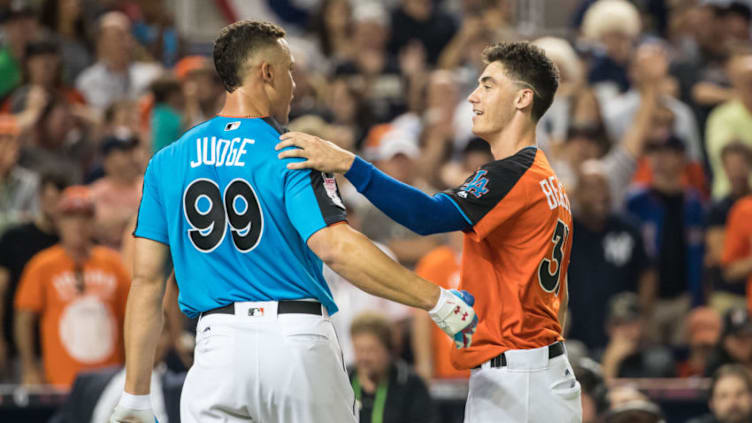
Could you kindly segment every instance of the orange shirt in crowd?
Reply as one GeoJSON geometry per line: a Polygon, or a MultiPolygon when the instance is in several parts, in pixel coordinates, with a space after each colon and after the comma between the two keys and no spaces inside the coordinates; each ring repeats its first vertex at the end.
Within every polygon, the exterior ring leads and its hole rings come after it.
{"type": "Polygon", "coordinates": [[[35,312],[40,315],[40,324],[44,370],[47,383],[69,389],[79,371],[123,364],[124,357],[122,331],[128,290],[130,282],[117,252],[104,247],[93,247],[88,261],[82,265],[83,290],[77,281],[74,262],[59,244],[40,252],[32,258],[24,270],[15,299],[15,309],[35,312]]]}
{"type": "MultiPolygon", "coordinates": [[[[730,210],[726,225],[723,253],[721,263],[725,266],[736,261],[752,257],[752,195],[739,199],[730,210]]],[[[752,273],[747,278],[747,284],[746,288],[748,308],[752,311],[752,273]]]]}
{"type": "MultiPolygon", "coordinates": [[[[418,262],[416,268],[416,274],[446,289],[457,289],[460,281],[460,258],[450,247],[442,246],[431,251],[418,262]]],[[[458,370],[451,364],[450,357],[451,351],[456,348],[453,339],[448,337],[438,326],[431,324],[431,340],[433,351],[433,373],[435,378],[467,378],[471,375],[469,370],[458,370]]]]}
{"type": "MultiPolygon", "coordinates": [[[[705,199],[709,198],[710,193],[704,171],[701,164],[696,162],[688,162],[685,166],[682,172],[681,178],[683,186],[693,188],[702,194],[705,199]]],[[[636,169],[631,183],[638,185],[649,186],[653,180],[653,173],[649,163],[646,157],[643,157],[638,160],[636,169]]]]}
{"type": "Polygon", "coordinates": [[[499,355],[507,350],[539,348],[563,340],[559,316],[561,304],[567,292],[566,277],[570,258],[572,222],[570,203],[563,187],[559,182],[542,150],[529,146],[507,158],[484,165],[461,186],[448,192],[473,226],[464,237],[460,287],[475,296],[475,310],[479,317],[479,323],[470,348],[453,349],[451,354],[453,366],[460,369],[471,369],[499,355]]]}

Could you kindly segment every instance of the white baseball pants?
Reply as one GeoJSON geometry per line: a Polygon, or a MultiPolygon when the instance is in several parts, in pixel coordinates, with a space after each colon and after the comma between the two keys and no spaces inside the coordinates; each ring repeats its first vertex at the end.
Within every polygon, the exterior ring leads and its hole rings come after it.
{"type": "Polygon", "coordinates": [[[198,321],[194,363],[187,375],[181,397],[181,419],[182,423],[243,422],[276,423],[324,423],[335,422],[356,423],[358,419],[354,407],[354,394],[341,358],[341,351],[333,326],[328,317],[309,314],[277,314],[277,302],[235,303],[235,314],[209,314],[198,321]]]}
{"type": "Polygon", "coordinates": [[[580,384],[576,380],[565,353],[549,360],[547,347],[527,350],[513,350],[505,352],[507,366],[492,369],[489,362],[484,363],[481,368],[472,370],[469,385],[469,392],[465,412],[465,423],[507,422],[514,423],[580,423],[582,419],[580,392],[580,384]]]}

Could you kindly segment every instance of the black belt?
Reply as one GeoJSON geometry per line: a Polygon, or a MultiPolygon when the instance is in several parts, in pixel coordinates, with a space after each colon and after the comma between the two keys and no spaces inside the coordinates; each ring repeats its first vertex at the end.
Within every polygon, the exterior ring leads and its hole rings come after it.
{"type": "MultiPolygon", "coordinates": [[[[561,355],[565,353],[564,344],[561,342],[557,342],[548,346],[548,356],[550,360],[561,355]]],[[[491,368],[499,368],[507,366],[507,360],[504,353],[501,354],[489,360],[491,368]]],[[[480,365],[474,368],[477,369],[481,368],[480,365]]]]}
{"type": "MultiPolygon", "coordinates": [[[[321,303],[309,301],[278,301],[277,314],[302,314],[323,315],[321,303]]],[[[233,303],[225,306],[209,310],[201,313],[201,317],[212,314],[235,314],[235,304],[233,303]]]]}

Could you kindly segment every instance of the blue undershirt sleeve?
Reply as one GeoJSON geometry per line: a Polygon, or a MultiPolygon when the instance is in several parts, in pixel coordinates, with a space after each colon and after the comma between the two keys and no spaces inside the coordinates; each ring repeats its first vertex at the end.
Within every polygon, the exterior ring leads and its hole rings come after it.
{"type": "Polygon", "coordinates": [[[446,194],[442,193],[430,196],[415,188],[388,176],[360,157],[356,157],[352,166],[345,176],[371,203],[396,222],[419,234],[424,235],[470,229],[472,224],[452,198],[446,194]]]}

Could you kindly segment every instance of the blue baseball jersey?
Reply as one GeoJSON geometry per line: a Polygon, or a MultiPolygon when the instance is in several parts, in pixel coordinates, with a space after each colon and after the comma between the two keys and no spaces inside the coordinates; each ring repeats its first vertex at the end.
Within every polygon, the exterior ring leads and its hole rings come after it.
{"type": "Polygon", "coordinates": [[[189,316],[235,302],[316,298],[333,314],[337,309],[330,290],[322,274],[322,262],[307,246],[306,241],[312,234],[329,225],[346,220],[346,214],[334,177],[316,171],[287,169],[286,165],[295,159],[279,160],[274,148],[283,129],[271,118],[234,118],[218,116],[187,131],[180,139],[157,153],[150,161],[144,177],[143,193],[134,235],[169,245],[179,289],[179,306],[189,316]]]}

